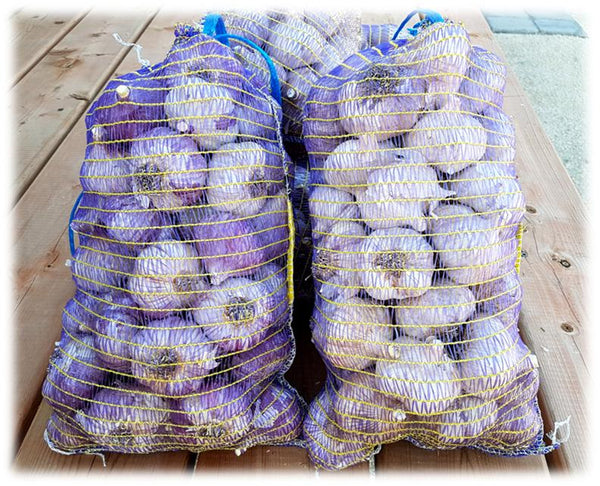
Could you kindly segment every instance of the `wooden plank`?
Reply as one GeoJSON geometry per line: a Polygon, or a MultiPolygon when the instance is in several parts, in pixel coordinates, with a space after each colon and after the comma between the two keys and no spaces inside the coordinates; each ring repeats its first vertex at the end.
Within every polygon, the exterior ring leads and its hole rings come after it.
{"type": "Polygon", "coordinates": [[[384,445],[381,452],[375,458],[376,476],[386,476],[391,473],[406,472],[449,472],[463,474],[503,472],[508,473],[534,473],[538,476],[543,477],[550,475],[547,464],[543,456],[531,456],[519,458],[513,458],[494,456],[478,451],[467,449],[461,449],[441,451],[433,451],[419,448],[405,441],[384,445]]]}
{"type": "MultiPolygon", "coordinates": [[[[15,256],[13,272],[17,350],[15,354],[15,368],[17,372],[14,400],[16,414],[15,421],[17,444],[21,442],[40,400],[40,390],[50,354],[59,335],[62,307],[73,294],[74,288],[69,269],[63,264],[69,257],[67,226],[69,213],[74,202],[81,189],[78,178],[79,170],[85,147],[85,124],[82,116],[13,210],[14,232],[13,249],[15,256]]],[[[164,16],[159,20],[155,20],[141,40],[147,44],[145,55],[153,60],[159,60],[171,46],[173,19],[164,16]]],[[[136,57],[133,53],[123,61],[121,69],[129,71],[139,68],[136,57]]],[[[98,19],[103,24],[107,19],[98,19]]],[[[92,28],[90,32],[98,31],[92,28]]]]}
{"type": "Polygon", "coordinates": [[[43,442],[43,432],[52,410],[45,401],[40,406],[28,433],[15,457],[14,465],[16,469],[22,472],[45,472],[49,470],[54,472],[103,473],[130,471],[161,472],[165,471],[174,472],[191,472],[186,460],[173,461],[174,456],[180,455],[185,459],[189,459],[189,455],[185,453],[157,453],[141,455],[129,454],[131,455],[109,453],[105,455],[105,467],[101,458],[97,455],[63,455],[54,452],[43,442]]]}
{"type": "Polygon", "coordinates": [[[20,141],[15,148],[15,161],[12,180],[13,200],[20,198],[81,115],[129,50],[130,48],[119,45],[112,37],[112,32],[118,32],[125,39],[136,40],[146,27],[152,16],[150,10],[143,9],[133,14],[128,14],[111,17],[89,14],[71,30],[69,34],[54,46],[47,54],[11,91],[11,110],[15,115],[16,139],[20,141]]]}
{"type": "Polygon", "coordinates": [[[249,449],[238,457],[233,451],[210,451],[199,454],[194,469],[194,474],[201,476],[208,474],[214,475],[243,473],[257,476],[269,471],[275,472],[283,470],[297,475],[308,476],[313,473],[312,467],[309,463],[306,452],[302,449],[297,447],[269,446],[256,446],[249,449]]]}
{"type": "Polygon", "coordinates": [[[86,12],[49,12],[43,13],[24,10],[11,18],[11,25],[12,29],[11,42],[13,53],[13,70],[12,84],[16,84],[35,65],[83,18],[86,12]]]}

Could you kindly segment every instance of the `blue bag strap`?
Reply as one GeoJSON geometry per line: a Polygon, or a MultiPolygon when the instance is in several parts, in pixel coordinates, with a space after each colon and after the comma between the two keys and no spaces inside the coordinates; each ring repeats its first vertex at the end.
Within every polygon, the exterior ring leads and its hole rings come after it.
{"type": "MultiPolygon", "coordinates": [[[[210,14],[205,17],[203,24],[203,29],[202,33],[210,36],[215,37],[218,35],[223,35],[227,33],[224,21],[220,14],[210,14]]],[[[222,43],[229,47],[228,39],[224,39],[222,43]]]]}
{"type": "Polygon", "coordinates": [[[396,38],[406,25],[413,16],[420,13],[425,15],[424,19],[413,26],[409,31],[413,35],[418,34],[415,28],[424,24],[425,23],[429,23],[444,22],[444,19],[441,14],[432,10],[422,9],[418,10],[414,10],[408,14],[399,26],[392,38],[394,41],[396,38]]]}
{"type": "Polygon", "coordinates": [[[76,252],[75,243],[74,232],[71,226],[71,224],[74,218],[76,211],[79,206],[83,196],[84,192],[82,191],[77,198],[73,206],[69,216],[68,233],[71,256],[74,256],[75,250],[76,252]]]}

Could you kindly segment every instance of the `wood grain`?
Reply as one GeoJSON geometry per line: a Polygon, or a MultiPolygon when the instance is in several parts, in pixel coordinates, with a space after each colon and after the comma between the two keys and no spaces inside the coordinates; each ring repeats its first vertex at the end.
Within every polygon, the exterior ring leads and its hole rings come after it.
{"type": "Polygon", "coordinates": [[[40,171],[96,95],[130,48],[119,45],[112,37],[112,32],[118,32],[125,39],[136,40],[151,19],[151,11],[142,10],[134,14],[128,14],[111,17],[89,14],[49,51],[45,57],[18,82],[11,91],[11,109],[14,117],[15,135],[18,142],[15,149],[12,181],[13,201],[18,200],[40,171]]]}
{"type": "Polygon", "coordinates": [[[84,17],[85,12],[55,12],[41,13],[28,10],[23,10],[11,18],[12,33],[11,38],[11,47],[14,54],[13,59],[12,84],[16,83],[28,72],[84,17]]]}

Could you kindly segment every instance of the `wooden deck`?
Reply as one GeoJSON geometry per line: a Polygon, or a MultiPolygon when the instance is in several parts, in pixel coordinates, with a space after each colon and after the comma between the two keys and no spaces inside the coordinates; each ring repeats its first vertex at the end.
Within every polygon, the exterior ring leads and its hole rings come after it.
{"type": "MultiPolygon", "coordinates": [[[[38,14],[22,9],[11,16],[14,63],[12,73],[12,108],[16,138],[12,188],[14,315],[16,346],[14,366],[14,466],[17,471],[60,472],[159,471],[170,470],[192,475],[239,472],[255,475],[278,470],[313,476],[305,450],[293,447],[255,447],[239,457],[229,451],[197,454],[184,452],[137,455],[108,454],[105,469],[97,456],[64,456],[51,452],[41,437],[51,410],[41,399],[40,391],[51,352],[60,333],[61,309],[75,291],[69,270],[64,264],[69,255],[67,218],[80,189],[78,175],[85,148],[84,113],[110,77],[140,68],[135,53],[113,41],[112,32],[144,46],[143,57],[154,63],[163,58],[172,41],[172,27],[187,16],[141,10],[129,15],[110,16],[88,12],[38,14]]],[[[525,341],[539,357],[541,369],[540,402],[548,432],[556,421],[571,416],[570,440],[547,457],[500,458],[469,450],[434,452],[422,450],[404,442],[385,446],[375,460],[376,476],[396,473],[429,471],[467,475],[494,472],[530,473],[540,478],[562,471],[579,472],[585,469],[587,384],[589,377],[584,290],[584,270],[588,264],[583,232],[588,222],[581,199],[513,73],[509,74],[505,102],[506,111],[513,117],[517,132],[517,163],[520,179],[528,201],[521,268],[525,291],[520,327],[525,341]]],[[[309,340],[308,315],[299,315],[294,326],[299,347],[296,360],[287,377],[306,399],[311,400],[324,380],[324,369],[309,340]]],[[[480,12],[442,12],[450,18],[463,21],[474,42],[503,56],[480,12]]],[[[363,14],[364,23],[399,23],[405,12],[389,14],[363,14]]],[[[368,467],[364,464],[351,468],[353,477],[368,476],[368,467]]]]}

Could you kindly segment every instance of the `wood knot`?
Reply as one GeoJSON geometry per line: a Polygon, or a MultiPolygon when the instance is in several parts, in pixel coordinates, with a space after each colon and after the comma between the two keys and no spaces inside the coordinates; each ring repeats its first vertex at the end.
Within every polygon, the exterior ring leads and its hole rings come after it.
{"type": "Polygon", "coordinates": [[[565,333],[570,335],[575,334],[577,334],[577,329],[575,325],[569,322],[563,322],[560,326],[561,330],[565,333]]]}
{"type": "Polygon", "coordinates": [[[572,265],[571,264],[568,260],[564,259],[561,259],[559,262],[563,267],[568,268],[572,265]]]}
{"type": "Polygon", "coordinates": [[[537,213],[537,209],[534,207],[530,205],[526,205],[525,209],[526,209],[527,212],[533,214],[537,213]]]}

